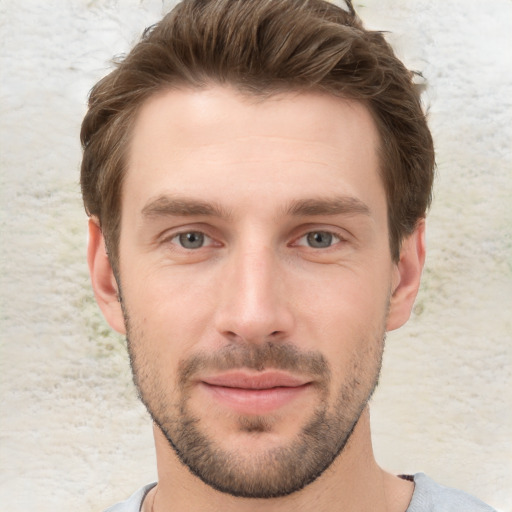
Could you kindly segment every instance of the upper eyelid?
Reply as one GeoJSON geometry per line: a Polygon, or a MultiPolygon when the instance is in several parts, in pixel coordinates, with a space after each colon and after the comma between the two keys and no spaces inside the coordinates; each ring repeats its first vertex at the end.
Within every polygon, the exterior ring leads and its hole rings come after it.
{"type": "Polygon", "coordinates": [[[202,233],[204,235],[212,239],[216,238],[216,235],[212,233],[213,229],[208,227],[203,224],[199,224],[195,225],[194,224],[190,225],[184,225],[171,227],[164,230],[159,233],[155,238],[158,241],[163,241],[171,239],[182,234],[194,232],[202,233]]]}
{"type": "Polygon", "coordinates": [[[341,234],[337,231],[325,229],[312,229],[314,230],[309,230],[303,233],[299,238],[302,238],[312,233],[327,233],[336,237],[340,239],[343,239],[343,235],[341,234]]]}
{"type": "Polygon", "coordinates": [[[155,244],[157,247],[166,248],[174,252],[181,253],[179,252],[188,253],[199,252],[202,250],[206,250],[217,247],[221,247],[223,244],[203,230],[197,229],[183,229],[179,230],[167,230],[155,240],[155,244]],[[201,233],[205,236],[204,244],[196,248],[184,247],[177,238],[182,235],[187,233],[201,233]]]}
{"type": "Polygon", "coordinates": [[[204,232],[197,230],[187,230],[178,232],[171,236],[170,236],[168,240],[171,241],[179,237],[184,234],[191,233],[198,233],[202,234],[204,238],[203,240],[204,244],[197,248],[191,249],[192,248],[183,247],[179,241],[177,243],[182,249],[187,250],[192,250],[196,251],[202,248],[207,247],[215,243],[215,240],[204,232]]]}
{"type": "MultiPolygon", "coordinates": [[[[222,243],[223,238],[228,238],[221,236],[219,229],[203,223],[196,224],[186,224],[165,229],[154,238],[157,243],[168,241],[182,234],[192,232],[199,232],[210,239],[222,243]]],[[[286,245],[291,245],[308,234],[314,232],[324,232],[329,233],[343,241],[348,240],[352,235],[348,230],[343,228],[329,225],[315,224],[311,224],[298,226],[292,230],[290,234],[285,238],[291,239],[286,245]]]]}
{"type": "Polygon", "coordinates": [[[186,230],[178,231],[171,234],[169,234],[169,236],[164,238],[164,240],[171,240],[175,239],[180,236],[189,233],[199,233],[203,235],[205,239],[212,241],[215,241],[214,237],[209,235],[209,234],[201,230],[192,229],[188,229],[186,230]]]}
{"type": "MultiPolygon", "coordinates": [[[[296,244],[302,239],[306,237],[311,233],[329,233],[334,237],[338,239],[334,244],[322,249],[326,249],[330,248],[337,243],[347,241],[347,237],[345,237],[339,233],[331,230],[321,229],[312,229],[314,230],[309,230],[305,232],[301,235],[297,237],[295,237],[293,241],[290,245],[296,244]]],[[[316,248],[311,248],[314,249],[316,248]]]]}
{"type": "Polygon", "coordinates": [[[307,226],[302,226],[296,229],[293,238],[295,241],[311,233],[318,232],[322,232],[329,233],[343,240],[350,238],[351,234],[348,230],[340,227],[321,225],[305,225],[307,226]]]}

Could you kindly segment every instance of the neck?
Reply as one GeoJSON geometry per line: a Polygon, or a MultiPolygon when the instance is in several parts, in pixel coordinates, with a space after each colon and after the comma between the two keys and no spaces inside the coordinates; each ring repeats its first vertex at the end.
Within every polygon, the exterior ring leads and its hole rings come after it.
{"type": "Polygon", "coordinates": [[[387,473],[378,466],[374,458],[371,441],[369,415],[368,408],[362,415],[343,451],[326,471],[316,480],[300,491],[284,497],[268,499],[238,498],[215,490],[190,473],[181,463],[159,429],[154,427],[155,441],[157,456],[159,483],[146,498],[143,508],[144,512],[162,512],[168,510],[168,505],[172,503],[172,511],[205,512],[218,510],[242,512],[262,511],[283,512],[289,511],[324,512],[339,510],[346,512],[405,512],[412,496],[414,484],[387,473]]]}

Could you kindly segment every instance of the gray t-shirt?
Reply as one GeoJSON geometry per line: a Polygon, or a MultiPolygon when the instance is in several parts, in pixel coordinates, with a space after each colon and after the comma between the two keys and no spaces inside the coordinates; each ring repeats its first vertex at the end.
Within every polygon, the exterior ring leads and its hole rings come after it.
{"type": "MultiPolygon", "coordinates": [[[[410,503],[406,512],[497,512],[493,508],[487,505],[476,498],[464,492],[439,485],[423,473],[416,473],[414,477],[415,489],[410,503]]],[[[146,495],[155,484],[154,483],[146,486],[140,489],[127,500],[108,508],[105,512],[140,512],[141,506],[146,495]]]]}
{"type": "Polygon", "coordinates": [[[494,509],[476,498],[464,492],[443,486],[435,482],[423,473],[418,473],[414,475],[415,489],[410,503],[406,512],[496,512],[494,509]]]}

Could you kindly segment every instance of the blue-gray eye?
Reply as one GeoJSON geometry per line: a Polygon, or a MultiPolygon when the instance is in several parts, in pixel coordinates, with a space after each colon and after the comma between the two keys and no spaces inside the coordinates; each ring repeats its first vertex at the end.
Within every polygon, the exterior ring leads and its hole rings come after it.
{"type": "Polygon", "coordinates": [[[196,249],[200,248],[204,245],[205,239],[204,233],[191,231],[191,232],[182,233],[178,235],[179,242],[182,247],[186,249],[196,249]]]}
{"type": "Polygon", "coordinates": [[[314,231],[307,234],[306,237],[307,243],[310,247],[315,248],[326,248],[332,246],[334,237],[332,233],[325,231],[314,231]]]}

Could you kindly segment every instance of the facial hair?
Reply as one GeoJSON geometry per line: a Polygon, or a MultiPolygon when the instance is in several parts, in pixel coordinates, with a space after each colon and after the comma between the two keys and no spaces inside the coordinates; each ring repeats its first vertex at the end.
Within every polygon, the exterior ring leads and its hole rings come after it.
{"type": "MultiPolygon", "coordinates": [[[[300,490],[320,476],[342,452],[377,385],[380,372],[385,335],[383,328],[380,336],[370,342],[362,340],[360,346],[366,348],[353,357],[346,369],[347,375],[337,390],[331,390],[332,370],[321,352],[301,352],[291,344],[270,342],[258,344],[230,344],[214,353],[200,353],[183,360],[179,364],[173,396],[168,391],[165,376],[159,375],[144,349],[150,345],[141,330],[131,326],[128,315],[125,311],[128,347],[134,382],[142,402],[180,460],[191,472],[212,488],[236,497],[255,498],[272,498],[285,496],[300,490]],[[241,368],[259,371],[266,369],[284,370],[310,376],[317,386],[318,398],[315,408],[296,436],[286,444],[264,450],[257,454],[248,455],[235,450],[224,449],[207,432],[199,414],[191,411],[190,400],[194,377],[205,371],[224,371],[241,368]]],[[[245,434],[257,435],[272,431],[272,420],[265,416],[240,416],[236,418],[238,431],[245,434]]]]}

